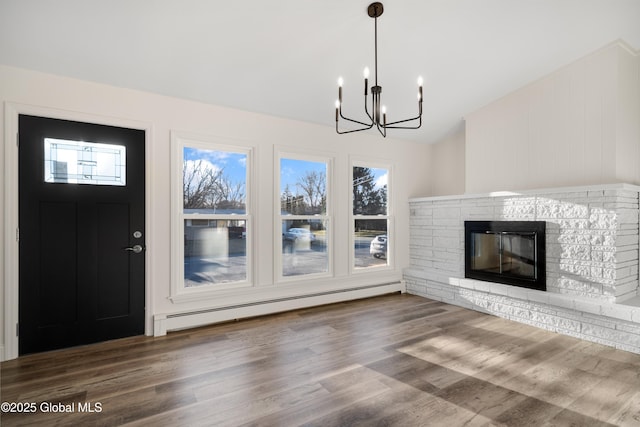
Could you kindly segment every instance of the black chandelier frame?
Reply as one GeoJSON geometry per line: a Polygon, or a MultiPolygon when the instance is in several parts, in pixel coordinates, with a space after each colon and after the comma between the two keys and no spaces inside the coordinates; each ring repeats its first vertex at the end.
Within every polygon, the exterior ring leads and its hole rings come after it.
{"type": "Polygon", "coordinates": [[[386,129],[417,129],[421,127],[422,123],[422,116],[423,90],[421,78],[419,78],[418,83],[419,88],[418,95],[418,115],[414,117],[387,123],[385,107],[381,105],[381,98],[382,88],[378,83],[378,53],[377,30],[377,20],[383,13],[384,9],[382,3],[378,2],[374,2],[369,5],[367,11],[369,17],[374,18],[374,46],[375,50],[374,73],[374,86],[371,86],[371,113],[368,108],[368,94],[369,90],[368,75],[368,68],[365,68],[364,89],[364,101],[365,113],[369,119],[368,123],[353,119],[345,116],[342,111],[342,79],[339,79],[338,97],[335,114],[336,130],[337,134],[346,134],[368,130],[375,126],[382,136],[386,138],[386,129]],[[363,126],[357,129],[343,130],[339,130],[339,120],[341,119],[363,126]],[[417,125],[409,126],[398,126],[401,124],[418,120],[417,125]]]}

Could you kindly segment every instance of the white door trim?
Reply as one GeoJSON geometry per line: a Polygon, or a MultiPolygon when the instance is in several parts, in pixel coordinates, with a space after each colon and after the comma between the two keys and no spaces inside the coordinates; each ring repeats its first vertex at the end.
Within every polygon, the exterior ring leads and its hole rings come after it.
{"type": "Polygon", "coordinates": [[[147,250],[145,254],[145,335],[153,335],[153,321],[151,277],[153,271],[149,251],[153,246],[151,232],[152,216],[150,206],[150,197],[152,184],[150,163],[152,144],[152,123],[98,115],[16,103],[5,102],[4,163],[5,170],[4,179],[4,204],[5,210],[4,237],[4,354],[0,354],[0,361],[15,359],[18,355],[18,343],[17,326],[19,318],[19,252],[18,248],[19,202],[18,145],[19,115],[23,114],[50,118],[145,130],[145,243],[147,250]]]}

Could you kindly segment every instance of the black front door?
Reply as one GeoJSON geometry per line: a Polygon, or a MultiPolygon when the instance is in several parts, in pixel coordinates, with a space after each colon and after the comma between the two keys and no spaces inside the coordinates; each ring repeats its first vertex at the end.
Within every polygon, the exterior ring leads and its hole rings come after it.
{"type": "Polygon", "coordinates": [[[25,354],[91,343],[144,333],[144,282],[145,269],[144,252],[145,131],[54,119],[21,115],[19,121],[19,352],[25,354]]]}

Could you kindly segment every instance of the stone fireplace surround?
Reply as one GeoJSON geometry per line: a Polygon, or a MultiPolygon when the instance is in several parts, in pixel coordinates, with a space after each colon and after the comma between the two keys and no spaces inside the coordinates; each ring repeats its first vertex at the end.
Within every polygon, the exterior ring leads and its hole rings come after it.
{"type": "Polygon", "coordinates": [[[639,229],[640,187],[627,184],[605,185],[469,195],[418,198],[410,200],[410,265],[403,274],[408,293],[457,305],[539,327],[548,330],[640,354],[639,229]],[[546,221],[546,250],[547,292],[464,278],[464,220],[521,221],[546,221]]]}

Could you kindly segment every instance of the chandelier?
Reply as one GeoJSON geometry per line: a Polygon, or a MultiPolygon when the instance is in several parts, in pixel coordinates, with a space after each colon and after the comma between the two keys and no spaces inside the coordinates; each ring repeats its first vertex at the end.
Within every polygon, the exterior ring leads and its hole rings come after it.
{"type": "Polygon", "coordinates": [[[342,90],[343,80],[341,76],[338,80],[338,99],[335,104],[335,109],[336,133],[343,134],[362,131],[370,129],[375,125],[382,136],[386,138],[386,129],[419,129],[422,123],[422,100],[423,82],[421,77],[418,78],[418,115],[415,117],[391,122],[387,122],[386,111],[386,107],[381,104],[381,98],[382,88],[378,83],[377,37],[377,18],[381,16],[383,12],[383,5],[379,2],[374,2],[368,6],[367,12],[369,17],[374,18],[375,53],[374,72],[374,79],[375,85],[370,87],[371,95],[371,112],[368,107],[369,101],[369,85],[368,80],[370,72],[367,66],[364,70],[364,80],[365,112],[369,120],[368,122],[364,122],[346,117],[342,112],[342,90]],[[342,119],[362,126],[356,129],[346,130],[341,131],[339,128],[339,120],[342,119]],[[414,122],[413,126],[408,122],[414,122]]]}

